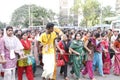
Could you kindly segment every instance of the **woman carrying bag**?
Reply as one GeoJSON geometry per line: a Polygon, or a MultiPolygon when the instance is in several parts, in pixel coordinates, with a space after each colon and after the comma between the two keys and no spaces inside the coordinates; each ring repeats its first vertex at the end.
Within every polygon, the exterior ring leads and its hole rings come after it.
{"type": "Polygon", "coordinates": [[[65,64],[66,65],[61,66],[60,72],[61,76],[64,71],[64,79],[67,80],[68,80],[67,73],[67,67],[69,59],[69,51],[70,41],[68,41],[68,39],[66,35],[65,34],[60,38],[63,40],[59,41],[59,43],[58,44],[60,53],[58,55],[58,59],[62,58],[64,60],[65,64]]]}
{"type": "MultiPolygon", "coordinates": [[[[28,80],[34,80],[33,76],[32,63],[30,57],[28,57],[28,58],[20,60],[18,60],[18,80],[24,80],[22,78],[24,70],[25,70],[26,75],[28,80]]],[[[23,32],[21,36],[22,36],[21,42],[24,48],[24,50],[23,48],[25,56],[31,55],[31,41],[28,40],[28,37],[27,32],[23,32]]]]}

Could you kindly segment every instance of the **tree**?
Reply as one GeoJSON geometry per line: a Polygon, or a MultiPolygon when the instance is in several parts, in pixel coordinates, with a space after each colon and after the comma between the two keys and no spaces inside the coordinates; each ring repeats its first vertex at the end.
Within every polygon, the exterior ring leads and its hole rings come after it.
{"type": "Polygon", "coordinates": [[[0,22],[0,28],[4,28],[5,27],[5,23],[0,22]]]}
{"type": "Polygon", "coordinates": [[[78,26],[79,25],[78,22],[78,16],[81,15],[82,15],[80,9],[82,9],[82,4],[83,6],[82,0],[74,0],[74,4],[72,8],[70,10],[71,14],[75,14],[73,16],[73,24],[74,26],[78,26]]]}
{"type": "Polygon", "coordinates": [[[86,26],[94,26],[94,25],[99,23],[99,19],[98,21],[100,13],[100,5],[98,1],[96,0],[85,0],[85,2],[82,8],[83,12],[84,19],[86,24],[86,26]]]}
{"type": "Polygon", "coordinates": [[[105,6],[104,8],[103,6],[102,13],[102,23],[107,23],[107,24],[111,22],[107,21],[109,22],[106,22],[103,20],[108,17],[112,17],[116,16],[115,11],[112,11],[112,10],[111,6],[105,6]]]}
{"type": "Polygon", "coordinates": [[[81,8],[82,10],[82,14],[84,18],[83,19],[81,23],[80,24],[80,25],[88,27],[86,26],[93,26],[100,23],[101,18],[99,17],[102,17],[102,22],[104,21],[104,18],[109,17],[115,16],[115,12],[113,12],[110,6],[103,7],[103,10],[101,7],[100,2],[99,4],[98,0],[84,0],[84,3],[83,1],[82,3],[83,0],[75,0],[75,4],[72,8],[72,10],[74,13],[74,15],[79,14],[77,15],[81,15],[79,11],[81,8]],[[102,16],[101,15],[102,12],[102,16]]]}
{"type": "Polygon", "coordinates": [[[113,12],[111,6],[105,6],[104,8],[103,6],[102,15],[103,13],[103,18],[110,17],[112,17],[116,15],[114,11],[113,12]]]}
{"type": "Polygon", "coordinates": [[[84,17],[82,21],[84,21],[80,23],[83,25],[88,26],[92,26],[99,23],[99,19],[98,21],[100,13],[100,5],[98,1],[96,0],[85,0],[83,1],[85,2],[81,2],[84,0],[76,0],[75,1],[76,4],[74,5],[72,10],[74,11],[74,15],[78,14],[76,15],[80,16],[78,15],[83,15],[83,17],[84,17]]]}
{"type": "Polygon", "coordinates": [[[65,15],[60,14],[59,17],[59,24],[62,26],[67,26],[68,22],[68,17],[69,16],[65,15]]]}
{"type": "Polygon", "coordinates": [[[48,10],[42,7],[34,5],[24,5],[16,9],[12,15],[12,18],[10,24],[14,26],[18,26],[27,27],[31,25],[34,26],[39,26],[44,24],[45,22],[52,21],[54,18],[55,13],[51,10],[48,10]],[[30,21],[31,24],[29,24],[29,19],[30,21]],[[30,11],[30,16],[29,14],[30,11]]]}
{"type": "Polygon", "coordinates": [[[13,14],[12,13],[12,18],[10,24],[14,26],[18,26],[21,25],[26,27],[30,24],[26,23],[29,22],[29,15],[28,11],[29,7],[28,5],[23,5],[23,6],[15,10],[13,14]]]}
{"type": "Polygon", "coordinates": [[[74,5],[71,9],[71,13],[73,13],[77,15],[79,14],[79,9],[82,8],[83,3],[82,2],[81,0],[74,0],[74,5]]]}

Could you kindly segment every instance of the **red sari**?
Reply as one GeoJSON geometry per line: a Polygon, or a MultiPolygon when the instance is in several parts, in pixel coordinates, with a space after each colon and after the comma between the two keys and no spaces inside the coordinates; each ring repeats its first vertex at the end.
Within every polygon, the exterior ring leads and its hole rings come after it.
{"type": "MultiPolygon", "coordinates": [[[[115,53],[114,66],[114,74],[116,75],[120,75],[120,53],[119,53],[115,53]]],[[[116,40],[114,43],[114,46],[118,52],[120,52],[120,42],[116,40]]]]}
{"type": "MultiPolygon", "coordinates": [[[[104,52],[103,50],[102,54],[103,66],[103,70],[104,74],[110,74],[110,56],[109,52],[104,52]]],[[[103,48],[107,50],[108,50],[109,46],[109,45],[108,41],[103,40],[102,43],[103,48]]]]}
{"type": "Polygon", "coordinates": [[[68,52],[65,51],[64,46],[62,41],[61,40],[58,44],[60,48],[61,49],[65,52],[62,56],[59,52],[58,56],[58,60],[61,56],[64,58],[65,62],[68,62],[69,61],[69,57],[68,52]]]}
{"type": "Polygon", "coordinates": [[[59,40],[58,46],[61,47],[59,48],[65,52],[61,55],[59,52],[58,56],[58,60],[60,60],[60,58],[64,58],[63,59],[65,63],[65,65],[61,66],[60,73],[60,74],[64,73],[64,77],[66,80],[67,76],[67,64],[69,60],[69,54],[68,56],[69,48],[69,42],[68,40],[66,44],[66,42],[61,40],[60,42],[59,40]]]}

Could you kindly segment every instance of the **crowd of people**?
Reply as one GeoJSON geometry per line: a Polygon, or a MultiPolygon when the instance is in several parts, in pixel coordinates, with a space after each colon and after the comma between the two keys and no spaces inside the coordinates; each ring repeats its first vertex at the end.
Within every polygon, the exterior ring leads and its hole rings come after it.
{"type": "Polygon", "coordinates": [[[27,31],[17,30],[13,31],[13,27],[9,26],[6,27],[6,29],[0,29],[0,76],[1,76],[3,80],[14,80],[16,79],[15,75],[17,72],[17,79],[19,80],[23,80],[23,74],[25,73],[28,80],[34,80],[36,70],[36,66],[40,65],[43,66],[43,72],[41,76],[43,80],[56,80],[56,77],[58,60],[62,60],[64,61],[64,65],[58,66],[61,67],[59,72],[61,76],[64,75],[64,79],[66,80],[70,80],[67,73],[70,72],[72,77],[76,80],[81,80],[81,76],[86,77],[85,75],[88,74],[90,80],[96,80],[94,76],[95,74],[94,72],[98,70],[100,76],[104,78],[105,74],[109,75],[111,72],[112,66],[113,68],[113,73],[118,76],[120,76],[120,35],[118,31],[114,31],[110,29],[102,31],[99,27],[95,30],[91,31],[68,29],[63,29],[61,30],[55,27],[53,23],[48,23],[46,26],[45,30],[37,30],[39,29],[31,30],[25,30],[27,31]],[[68,71],[68,66],[72,66],[70,71],[68,71]]]}

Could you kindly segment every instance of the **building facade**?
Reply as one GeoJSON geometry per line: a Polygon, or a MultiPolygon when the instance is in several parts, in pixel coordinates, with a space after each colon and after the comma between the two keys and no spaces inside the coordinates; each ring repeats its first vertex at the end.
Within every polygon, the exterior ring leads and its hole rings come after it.
{"type": "Polygon", "coordinates": [[[75,0],[59,0],[59,6],[60,6],[59,10],[60,8],[59,13],[59,22],[62,26],[66,26],[70,24],[70,21],[71,11],[70,11],[73,5],[73,1],[75,0]]]}
{"type": "Polygon", "coordinates": [[[116,0],[116,13],[120,15],[120,0],[116,0]]]}

